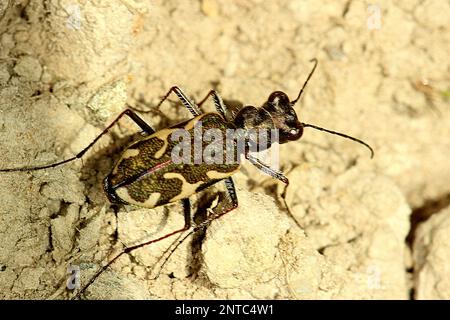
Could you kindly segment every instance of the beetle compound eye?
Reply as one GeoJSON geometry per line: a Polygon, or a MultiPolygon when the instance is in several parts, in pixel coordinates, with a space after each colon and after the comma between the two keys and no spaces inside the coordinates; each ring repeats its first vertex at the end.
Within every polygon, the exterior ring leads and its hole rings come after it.
{"type": "Polygon", "coordinates": [[[299,140],[303,133],[303,128],[300,123],[296,123],[296,124],[290,126],[286,128],[280,130],[280,141],[278,141],[282,144],[290,141],[299,140]]]}
{"type": "Polygon", "coordinates": [[[269,104],[273,105],[274,107],[281,106],[288,106],[290,103],[288,96],[283,92],[281,91],[275,91],[269,96],[268,100],[269,104]]]}

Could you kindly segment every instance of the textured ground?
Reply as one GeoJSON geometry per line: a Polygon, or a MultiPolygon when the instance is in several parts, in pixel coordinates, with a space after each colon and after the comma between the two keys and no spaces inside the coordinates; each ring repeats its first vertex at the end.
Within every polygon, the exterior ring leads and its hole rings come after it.
{"type": "MultiPolygon", "coordinates": [[[[198,101],[212,88],[217,88],[225,100],[260,106],[272,91],[282,90],[294,98],[312,66],[309,60],[316,57],[320,63],[297,110],[301,120],[356,136],[370,143],[377,152],[373,161],[360,145],[306,128],[303,140],[280,146],[281,167],[292,183],[285,193],[291,216],[281,200],[284,186],[247,165],[235,176],[241,208],[212,223],[208,230],[183,243],[157,277],[159,257],[171,243],[170,239],[120,258],[87,292],[86,298],[210,298],[367,299],[450,298],[447,233],[450,186],[450,133],[449,82],[450,4],[445,1],[377,1],[378,7],[364,1],[272,1],[235,2],[214,0],[192,1],[73,1],[22,1],[0,4],[0,168],[46,163],[70,156],[85,147],[123,108],[125,101],[142,109],[155,104],[172,85],[177,84],[198,101]]],[[[83,283],[115,249],[158,236],[183,224],[180,204],[150,210],[131,207],[118,208],[110,207],[100,185],[135,126],[125,119],[108,137],[103,138],[83,160],[52,170],[29,173],[0,173],[0,298],[66,299],[74,295],[66,287],[69,265],[80,271],[83,283]]],[[[186,118],[188,113],[169,103],[145,118],[158,129],[186,118]]],[[[194,198],[199,215],[215,199],[213,189],[194,198]]]]}

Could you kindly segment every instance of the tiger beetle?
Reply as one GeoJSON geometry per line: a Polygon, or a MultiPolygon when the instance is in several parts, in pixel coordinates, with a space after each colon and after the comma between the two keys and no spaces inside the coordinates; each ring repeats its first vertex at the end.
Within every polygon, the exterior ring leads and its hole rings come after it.
{"type": "MultiPolygon", "coordinates": [[[[262,107],[244,106],[234,114],[227,109],[220,96],[215,90],[211,90],[199,104],[192,102],[176,85],[169,90],[156,107],[157,109],[173,92],[192,115],[193,118],[168,128],[156,131],[148,124],[129,106],[86,147],[73,157],[52,164],[30,167],[0,169],[0,172],[31,171],[52,168],[65,164],[80,158],[126,114],[146,135],[138,139],[125,149],[112,171],[103,181],[104,190],[110,202],[114,204],[130,204],[148,208],[153,208],[177,201],[181,201],[184,209],[184,226],[163,236],[124,249],[101,267],[75,297],[78,297],[112,264],[120,257],[137,249],[191,229],[191,209],[190,196],[220,181],[224,181],[228,196],[228,203],[215,212],[219,205],[215,207],[204,221],[196,225],[183,239],[195,232],[206,227],[212,221],[237,208],[238,199],[232,177],[240,168],[240,161],[228,163],[193,163],[189,161],[185,163],[174,163],[172,153],[177,144],[172,137],[178,130],[183,129],[189,133],[191,140],[195,140],[195,129],[198,123],[209,129],[217,129],[223,133],[228,129],[240,129],[243,133],[244,149],[236,152],[237,142],[233,141],[234,150],[227,148],[221,151],[238,153],[260,170],[287,185],[289,181],[283,173],[267,165],[251,154],[251,147],[255,142],[255,136],[249,133],[253,130],[276,130],[278,134],[278,143],[282,144],[300,139],[304,129],[309,127],[346,138],[362,144],[368,148],[373,158],[373,149],[363,141],[344,134],[299,121],[294,109],[317,66],[317,59],[311,59],[314,65],[295,100],[291,101],[283,91],[272,92],[262,107]],[[211,96],[217,112],[202,113],[199,107],[211,96]]],[[[265,148],[270,148],[274,142],[269,139],[265,148]]],[[[203,142],[200,147],[206,148],[203,142]]]]}

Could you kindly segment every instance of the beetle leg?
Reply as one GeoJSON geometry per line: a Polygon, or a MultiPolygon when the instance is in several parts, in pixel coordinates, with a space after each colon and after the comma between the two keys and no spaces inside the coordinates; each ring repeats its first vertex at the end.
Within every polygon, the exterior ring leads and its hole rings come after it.
{"type": "Polygon", "coordinates": [[[185,198],[187,199],[182,199],[183,208],[184,212],[184,219],[185,224],[183,229],[186,230],[188,230],[191,226],[191,203],[189,198],[185,198]]]}
{"type": "MultiPolygon", "coordinates": [[[[229,199],[229,205],[218,212],[215,212],[215,208],[211,210],[210,216],[205,220],[193,228],[193,229],[185,238],[191,234],[196,232],[201,229],[205,228],[207,226],[213,221],[230,212],[238,207],[238,199],[233,180],[230,176],[224,180],[226,188],[228,193],[229,199]]],[[[220,205],[221,204],[217,204],[216,208],[220,205]]]]}
{"type": "MultiPolygon", "coordinates": [[[[132,110],[131,111],[130,106],[127,105],[127,109],[122,113],[124,113],[140,127],[143,131],[149,135],[155,133],[155,130],[136,113],[132,110]]],[[[113,122],[113,123],[118,121],[121,116],[121,115],[113,122]]],[[[107,131],[112,125],[112,124],[106,129],[107,131]]]]}
{"type": "Polygon", "coordinates": [[[272,168],[269,166],[261,162],[259,159],[248,154],[245,155],[245,156],[247,160],[248,160],[256,167],[263,172],[273,177],[274,178],[279,180],[287,185],[289,184],[289,181],[287,177],[281,172],[272,168]]]}
{"type": "Polygon", "coordinates": [[[173,86],[168,92],[166,95],[160,102],[156,107],[157,108],[165,101],[172,91],[174,92],[182,103],[191,113],[194,117],[199,115],[202,113],[196,104],[189,99],[179,87],[175,86],[173,86]]]}
{"type": "Polygon", "coordinates": [[[187,230],[191,227],[191,205],[189,199],[183,199],[182,201],[183,205],[185,222],[183,228],[177,230],[158,238],[147,241],[143,243],[131,246],[124,249],[113,258],[105,265],[100,268],[89,281],[72,299],[76,299],[80,297],[93,282],[109,267],[119,258],[123,255],[131,252],[137,249],[141,248],[150,244],[155,243],[187,230]]]}
{"type": "Polygon", "coordinates": [[[217,213],[215,209],[219,207],[220,203],[212,210],[210,216],[205,220],[196,226],[194,228],[189,234],[196,232],[201,229],[205,228],[207,226],[213,221],[230,212],[238,207],[238,200],[236,191],[234,183],[232,178],[229,177],[224,180],[228,195],[229,198],[225,200],[229,205],[220,209],[217,213]]]}
{"type": "Polygon", "coordinates": [[[206,227],[213,221],[230,212],[238,207],[238,200],[236,191],[234,183],[231,177],[224,179],[225,184],[228,194],[229,198],[228,200],[229,206],[224,208],[219,212],[214,212],[214,210],[209,210],[211,213],[209,217],[205,220],[196,226],[180,240],[178,242],[175,246],[170,252],[161,265],[157,274],[153,279],[157,279],[159,276],[165,265],[176,250],[188,237],[206,227]]]}
{"type": "Polygon", "coordinates": [[[198,103],[196,104],[200,107],[211,95],[213,98],[214,104],[217,111],[218,112],[226,119],[226,115],[228,110],[219,94],[218,93],[218,92],[214,90],[210,90],[208,94],[198,103]]]}
{"type": "Polygon", "coordinates": [[[56,167],[75,160],[81,158],[95,143],[115,125],[125,114],[132,120],[144,131],[149,134],[151,134],[155,132],[153,128],[137,115],[134,111],[129,108],[127,108],[107,127],[86,147],[82,150],[76,155],[70,158],[57,162],[50,164],[32,167],[10,168],[4,169],[0,169],[0,172],[28,171],[32,171],[56,167]]]}
{"type": "Polygon", "coordinates": [[[238,207],[238,199],[234,183],[233,179],[230,177],[224,180],[225,185],[227,189],[231,202],[231,207],[226,213],[238,207]]]}
{"type": "MultiPolygon", "coordinates": [[[[202,113],[198,106],[187,97],[181,89],[177,86],[174,86],[170,88],[170,89],[163,97],[160,101],[156,106],[151,108],[158,110],[162,103],[167,100],[171,93],[174,92],[182,103],[189,111],[194,117],[199,115],[202,113]]],[[[142,113],[149,113],[153,111],[154,110],[147,110],[133,109],[142,113]]]]}
{"type": "MultiPolygon", "coordinates": [[[[207,219],[196,226],[180,240],[178,242],[166,258],[159,269],[158,273],[154,279],[156,279],[171,256],[176,250],[188,237],[206,227],[213,221],[230,212],[238,207],[238,199],[234,183],[231,177],[224,179],[230,202],[229,206],[224,208],[218,212],[211,210],[211,214],[207,219]]],[[[191,226],[191,208],[189,199],[183,199],[184,212],[185,216],[185,224],[183,228],[175,231],[157,239],[152,240],[125,249],[112,259],[95,274],[88,283],[75,297],[76,298],[80,296],[109,266],[121,256],[126,253],[129,253],[134,250],[145,246],[149,244],[157,242],[176,234],[188,230],[191,226]]]]}

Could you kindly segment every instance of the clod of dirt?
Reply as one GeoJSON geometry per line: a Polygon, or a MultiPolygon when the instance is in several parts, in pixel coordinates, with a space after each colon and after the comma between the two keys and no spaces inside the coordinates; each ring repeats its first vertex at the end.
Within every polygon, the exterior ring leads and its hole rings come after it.
{"type": "Polygon", "coordinates": [[[372,173],[361,171],[356,167],[336,177],[332,177],[317,169],[309,169],[298,167],[287,176],[292,181],[302,180],[301,184],[290,186],[286,196],[293,215],[303,229],[315,248],[322,253],[326,260],[333,265],[334,272],[342,273],[340,286],[332,285],[338,280],[332,279],[322,284],[330,289],[323,295],[329,298],[350,299],[360,298],[365,299],[375,298],[384,299],[404,299],[408,297],[408,285],[405,269],[406,259],[409,252],[404,240],[408,233],[410,209],[398,187],[389,179],[372,173]]]}
{"type": "Polygon", "coordinates": [[[204,261],[203,270],[208,278],[213,284],[222,288],[232,288],[248,286],[256,282],[266,282],[273,278],[281,265],[281,260],[278,253],[278,247],[280,240],[286,233],[289,228],[289,222],[287,216],[280,212],[271,198],[258,194],[250,194],[241,190],[240,194],[241,204],[238,209],[213,222],[209,228],[202,248],[204,261]],[[268,232],[268,226],[270,226],[270,232],[268,232]]]}
{"type": "Polygon", "coordinates": [[[431,216],[427,221],[419,225],[416,232],[413,246],[415,299],[450,299],[450,269],[449,265],[450,257],[450,242],[449,238],[450,230],[450,206],[431,216]]]}
{"type": "MultiPolygon", "coordinates": [[[[89,287],[85,294],[79,298],[83,299],[106,300],[112,300],[151,299],[155,298],[149,294],[144,282],[121,275],[111,270],[107,270],[101,275],[91,287],[89,287]]],[[[97,269],[97,267],[86,265],[82,271],[83,276],[82,279],[82,283],[85,283],[94,273],[97,269]]]]}
{"type": "Polygon", "coordinates": [[[24,77],[26,79],[24,80],[33,81],[39,81],[42,73],[42,68],[39,62],[36,58],[28,56],[26,56],[22,58],[15,64],[14,71],[20,76],[24,77]]]}

